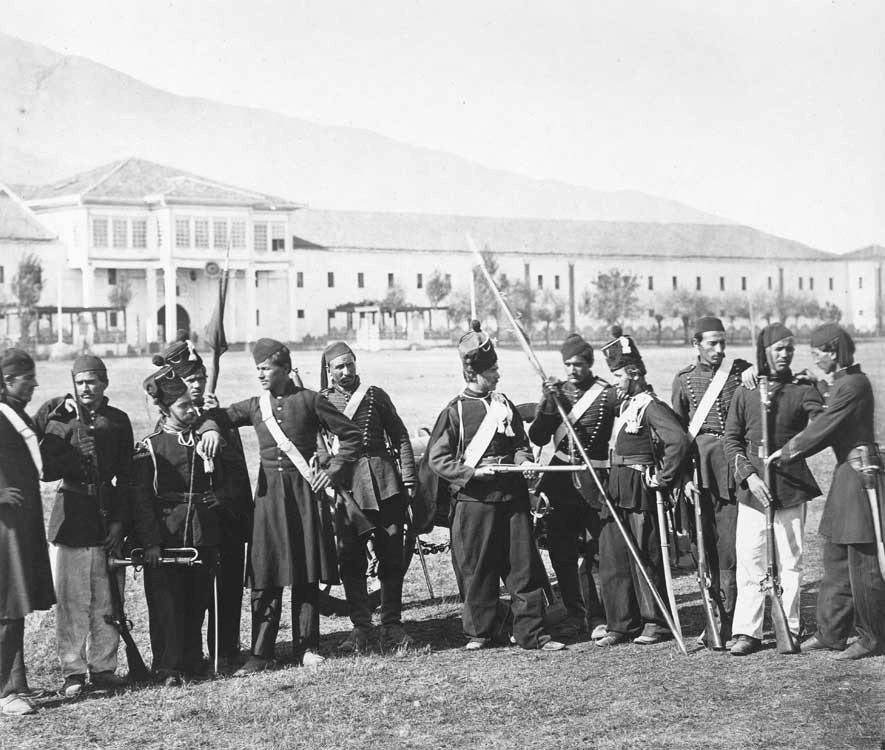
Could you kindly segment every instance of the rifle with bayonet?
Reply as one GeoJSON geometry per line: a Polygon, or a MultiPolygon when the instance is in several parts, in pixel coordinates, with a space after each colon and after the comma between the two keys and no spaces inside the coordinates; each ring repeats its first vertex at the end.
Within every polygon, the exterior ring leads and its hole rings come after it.
{"type": "MultiPolygon", "coordinates": [[[[194,547],[174,547],[170,548],[162,548],[160,556],[157,561],[157,565],[181,565],[185,566],[202,565],[203,561],[199,557],[199,551],[194,547]]],[[[108,565],[111,569],[130,566],[136,568],[140,568],[146,565],[144,548],[139,547],[132,549],[128,557],[108,557],[108,565]]]]}
{"type": "MultiPolygon", "coordinates": [[[[774,505],[770,502],[765,508],[766,526],[766,552],[768,561],[766,575],[761,584],[762,588],[770,602],[771,617],[778,653],[799,653],[799,646],[789,627],[782,599],[782,589],[776,557],[776,545],[773,526],[774,516],[774,505]]],[[[762,433],[760,455],[763,462],[763,480],[771,492],[773,487],[772,476],[773,468],[769,462],[770,448],[769,414],[771,403],[768,377],[759,375],[758,386],[760,396],[762,433]]]]}
{"type": "MultiPolygon", "coordinates": [[[[111,597],[112,613],[104,616],[105,621],[116,629],[124,643],[129,671],[129,678],[134,681],[143,681],[149,678],[149,672],[131,634],[131,622],[126,618],[123,600],[117,578],[117,569],[110,564],[112,550],[106,550],[106,558],[109,588],[111,597]]],[[[87,474],[90,494],[94,494],[98,502],[102,533],[108,538],[110,511],[107,505],[106,489],[102,482],[97,455],[82,457],[87,474]]],[[[77,419],[81,428],[94,439],[95,427],[93,421],[87,417],[77,391],[76,377],[72,374],[73,395],[77,419]]]]}

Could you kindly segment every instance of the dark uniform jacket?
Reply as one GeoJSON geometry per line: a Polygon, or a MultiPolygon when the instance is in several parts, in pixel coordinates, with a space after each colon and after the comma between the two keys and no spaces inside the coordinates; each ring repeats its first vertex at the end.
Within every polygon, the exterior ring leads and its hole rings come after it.
{"type": "Polygon", "coordinates": [[[874,528],[868,499],[859,474],[852,466],[849,455],[854,448],[864,445],[874,446],[874,399],[871,383],[857,364],[837,372],[829,391],[825,410],[804,430],[790,439],[783,448],[780,463],[789,466],[827,447],[833,447],[837,464],[821,520],[820,533],[836,544],[874,543],[874,528]]]}
{"type": "MultiPolygon", "coordinates": [[[[361,433],[361,450],[359,459],[353,471],[352,490],[357,504],[364,509],[376,509],[379,501],[398,495],[403,491],[402,483],[415,484],[416,480],[415,461],[408,432],[388,394],[378,386],[369,386],[360,404],[351,419],[361,433]],[[401,478],[390,448],[398,454],[402,470],[401,478]]],[[[352,392],[336,385],[321,392],[340,412],[344,411],[352,396],[352,392]]],[[[360,386],[358,378],[354,390],[360,386]]]]}
{"type": "Polygon", "coordinates": [[[198,546],[218,546],[221,540],[221,520],[230,521],[234,515],[232,497],[238,481],[238,465],[231,449],[224,445],[214,459],[211,473],[207,473],[203,459],[196,453],[195,444],[200,441],[190,430],[178,432],[168,428],[146,437],[139,445],[134,461],[135,500],[133,510],[135,533],[140,544],[145,547],[157,545],[165,547],[198,546]]]}
{"type": "MultiPolygon", "coordinates": [[[[737,484],[737,500],[762,512],[763,507],[747,487],[746,480],[753,473],[764,479],[763,461],[759,455],[762,438],[762,410],[758,388],[752,391],[742,386],[735,392],[726,422],[725,439],[726,454],[737,484]]],[[[772,376],[770,381],[769,438],[769,451],[773,453],[806,427],[809,421],[823,410],[823,401],[818,391],[813,385],[797,382],[790,371],[778,376],[772,376]]],[[[777,507],[786,508],[798,505],[820,495],[820,490],[805,462],[798,461],[790,465],[773,464],[772,468],[773,486],[769,487],[777,507]]]]}
{"type": "MultiPolygon", "coordinates": [[[[56,602],[46,540],[38,472],[24,439],[4,415],[0,414],[0,489],[18,488],[24,497],[20,507],[4,504],[0,505],[0,619],[22,619],[32,611],[49,609],[56,602]]],[[[40,435],[39,431],[19,403],[10,399],[6,402],[14,409],[20,418],[40,435]]]]}
{"type": "MultiPolygon", "coordinates": [[[[485,417],[487,410],[485,405],[491,402],[492,395],[480,396],[467,389],[446,405],[438,417],[428,445],[428,463],[433,472],[448,484],[450,491],[459,501],[496,502],[508,502],[521,495],[528,509],[527,485],[520,474],[504,474],[484,479],[473,479],[475,469],[463,463],[462,456],[485,417]]],[[[521,417],[512,402],[504,397],[512,415],[510,425],[513,435],[496,432],[476,467],[495,463],[520,464],[533,459],[521,417]]]]}
{"type": "Polygon", "coordinates": [[[655,504],[655,492],[646,487],[642,479],[645,468],[655,467],[654,472],[663,492],[678,478],[690,448],[690,440],[672,409],[651,391],[645,391],[623,400],[613,428],[609,487],[614,505],[622,508],[647,512],[653,509],[655,504]]]}
{"type": "MultiPolygon", "coordinates": [[[[329,509],[311,488],[276,442],[264,423],[258,396],[229,405],[225,412],[230,427],[254,426],[259,446],[260,462],[250,557],[250,577],[254,588],[261,589],[322,581],[337,583],[337,559],[329,509]]],[[[348,487],[350,469],[359,457],[362,436],[356,426],[319,393],[298,387],[290,380],[281,395],[271,395],[271,407],[282,430],[309,463],[316,452],[319,432],[322,428],[339,438],[338,452],[330,458],[326,470],[336,485],[348,487]]]]}
{"type": "MultiPolygon", "coordinates": [[[[585,382],[577,385],[570,382],[563,383],[560,389],[562,406],[568,415],[574,406],[596,382],[604,384],[604,388],[591,405],[574,424],[575,430],[591,461],[607,461],[610,437],[618,405],[618,398],[616,389],[601,379],[591,375],[585,382]]],[[[537,485],[537,490],[549,493],[554,503],[577,503],[582,498],[594,504],[598,502],[595,482],[588,472],[580,472],[577,476],[552,473],[543,474],[537,485]]],[[[535,418],[529,427],[528,434],[532,443],[543,447],[551,440],[562,421],[559,412],[549,398],[545,396],[537,405],[535,418]]],[[[573,444],[570,435],[566,434],[555,448],[556,454],[551,461],[552,465],[575,463],[582,463],[581,456],[573,444]]]]}
{"type": "MultiPolygon", "coordinates": [[[[91,483],[90,472],[78,450],[80,425],[73,397],[69,395],[48,400],[38,411],[35,421],[45,435],[41,447],[44,463],[44,480],[52,481],[61,479],[49,523],[49,540],[54,543],[74,547],[100,546],[105,539],[97,495],[88,494],[87,484],[91,483]]],[[[105,397],[94,415],[94,432],[102,498],[110,521],[128,522],[132,482],[131,469],[134,441],[130,420],[126,413],[109,405],[105,397]]]]}
{"type": "MultiPolygon", "coordinates": [[[[699,472],[701,487],[711,490],[722,500],[734,502],[735,481],[725,453],[723,439],[727,415],[734,393],[741,384],[741,374],[751,365],[744,360],[736,359],[731,363],[729,376],[707,414],[695,440],[695,458],[699,472]]],[[[684,428],[687,429],[717,370],[699,360],[677,373],[672,386],[672,406],[684,428]]]]}

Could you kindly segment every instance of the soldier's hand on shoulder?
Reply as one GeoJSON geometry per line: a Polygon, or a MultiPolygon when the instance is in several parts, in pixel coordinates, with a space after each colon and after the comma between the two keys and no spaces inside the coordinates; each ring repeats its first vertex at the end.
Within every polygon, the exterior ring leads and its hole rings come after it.
{"type": "Polygon", "coordinates": [[[771,504],[772,500],[769,488],[761,478],[756,474],[751,474],[747,479],[747,487],[756,499],[766,508],[771,504]]]}
{"type": "Polygon", "coordinates": [[[204,407],[208,409],[214,409],[219,408],[219,401],[215,393],[206,393],[203,398],[204,402],[204,407]]]}
{"type": "Polygon", "coordinates": [[[6,505],[14,507],[21,507],[24,500],[24,496],[20,488],[10,487],[6,488],[0,489],[0,505],[6,505]]]}
{"type": "Polygon", "coordinates": [[[757,378],[758,372],[756,366],[751,366],[744,370],[741,376],[742,385],[749,390],[754,390],[757,385],[757,378]]]}

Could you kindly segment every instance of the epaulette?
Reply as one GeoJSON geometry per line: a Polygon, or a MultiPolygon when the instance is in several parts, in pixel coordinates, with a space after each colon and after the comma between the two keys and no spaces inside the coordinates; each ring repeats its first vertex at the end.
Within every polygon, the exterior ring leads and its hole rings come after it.
{"type": "Polygon", "coordinates": [[[597,377],[596,380],[605,386],[603,387],[610,388],[614,387],[613,384],[600,377],[597,377]]]}
{"type": "Polygon", "coordinates": [[[738,358],[733,361],[731,368],[733,372],[741,373],[748,368],[753,367],[751,363],[745,360],[738,358]]]}
{"type": "Polygon", "coordinates": [[[689,373],[690,372],[697,367],[697,362],[694,362],[685,367],[677,372],[677,376],[689,373]]]}

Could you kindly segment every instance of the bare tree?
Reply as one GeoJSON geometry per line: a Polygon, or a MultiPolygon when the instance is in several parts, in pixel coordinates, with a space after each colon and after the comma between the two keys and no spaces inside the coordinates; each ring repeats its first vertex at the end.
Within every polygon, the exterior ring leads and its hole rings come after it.
{"type": "Polygon", "coordinates": [[[127,309],[132,299],[133,293],[131,282],[125,273],[119,273],[117,277],[117,284],[111,287],[108,292],[108,301],[111,306],[122,310],[123,314],[123,327],[124,331],[128,330],[127,319],[127,309]]]}
{"type": "Polygon", "coordinates": [[[690,329],[692,322],[703,316],[713,314],[714,305],[708,297],[698,292],[685,289],[678,289],[662,297],[660,305],[661,310],[670,311],[673,317],[678,317],[682,321],[685,343],[691,343],[690,329]]]}
{"type": "Polygon", "coordinates": [[[18,265],[17,274],[12,278],[11,289],[17,304],[20,328],[19,344],[27,349],[31,341],[30,328],[37,316],[36,308],[41,297],[43,286],[43,271],[42,262],[36,254],[28,253],[22,257],[18,265]]]}
{"type": "Polygon", "coordinates": [[[534,317],[545,324],[545,342],[548,346],[550,342],[550,328],[552,324],[560,322],[565,311],[565,302],[557,295],[553,291],[548,289],[544,293],[534,309],[534,317]]]}
{"type": "Polygon", "coordinates": [[[638,295],[639,281],[638,276],[625,273],[617,269],[613,269],[608,272],[601,274],[592,283],[593,289],[589,288],[585,289],[583,297],[583,312],[596,318],[604,320],[608,325],[621,322],[636,315],[638,308],[638,295]]]}
{"type": "Polygon", "coordinates": [[[428,277],[425,287],[425,292],[431,304],[437,306],[450,294],[452,286],[450,277],[435,268],[428,277]]]}

